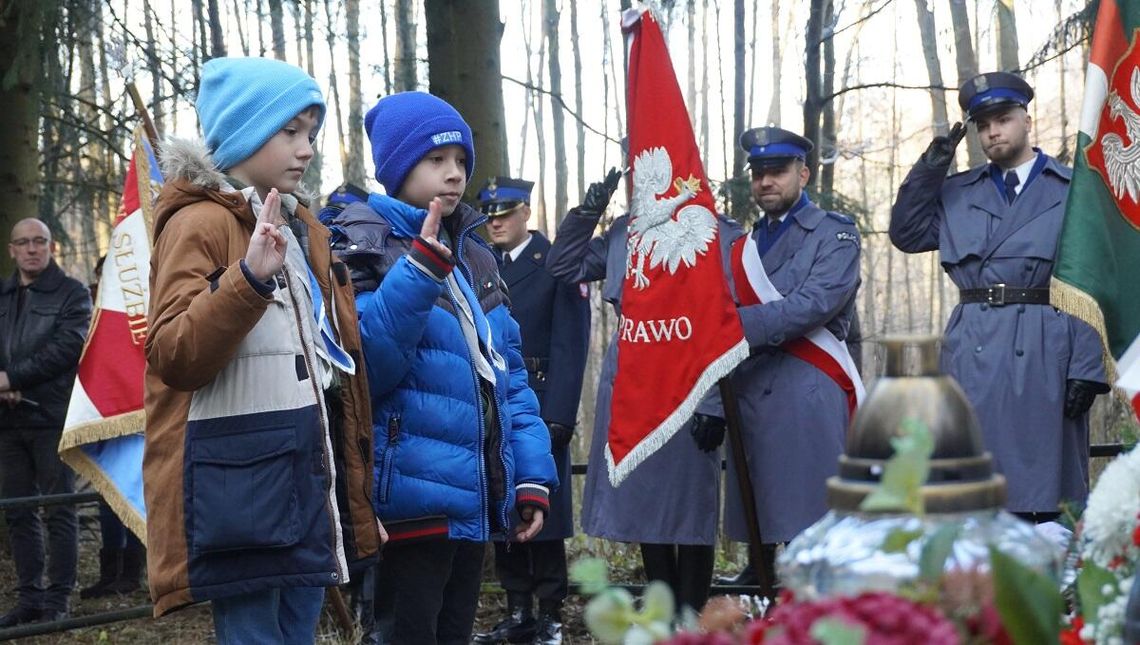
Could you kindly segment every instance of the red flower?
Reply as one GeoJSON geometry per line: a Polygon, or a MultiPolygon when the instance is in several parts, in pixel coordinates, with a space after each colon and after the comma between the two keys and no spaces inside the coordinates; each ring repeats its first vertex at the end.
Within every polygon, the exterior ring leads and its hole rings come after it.
{"type": "Polygon", "coordinates": [[[767,622],[754,621],[746,627],[744,642],[753,645],[760,643],[767,645],[807,645],[815,642],[811,635],[811,627],[821,618],[831,618],[862,627],[866,634],[866,645],[900,645],[908,643],[923,643],[927,645],[957,645],[960,639],[954,625],[936,608],[914,602],[886,592],[868,592],[852,598],[828,598],[810,602],[794,602],[777,606],[767,622]]]}
{"type": "Polygon", "coordinates": [[[1132,541],[1135,546],[1140,547],[1140,523],[1135,528],[1132,534],[1132,541]]]}
{"type": "Polygon", "coordinates": [[[1061,632],[1060,637],[1060,645],[1086,645],[1086,641],[1081,638],[1080,632],[1084,625],[1084,621],[1082,615],[1078,615],[1073,618],[1069,627],[1061,632]]]}

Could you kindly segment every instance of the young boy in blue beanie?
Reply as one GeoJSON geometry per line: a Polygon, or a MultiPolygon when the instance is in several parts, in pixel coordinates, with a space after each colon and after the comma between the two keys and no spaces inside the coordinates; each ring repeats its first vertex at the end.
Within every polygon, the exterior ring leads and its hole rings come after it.
{"type": "Polygon", "coordinates": [[[518,326],[509,316],[506,290],[498,275],[496,257],[476,232],[486,217],[460,200],[475,164],[471,130],[453,106],[427,93],[405,92],[382,98],[364,119],[379,180],[388,195],[370,194],[366,203],[348,204],[331,225],[344,236],[336,244],[352,271],[372,399],[375,440],[375,509],[391,536],[379,572],[378,597],[390,642],[402,644],[469,644],[479,592],[484,544],[495,533],[508,533],[516,541],[530,540],[541,528],[550,490],[558,484],[549,441],[522,359],[518,326]]]}
{"type": "Polygon", "coordinates": [[[211,600],[218,643],[312,643],[326,586],[346,583],[351,565],[375,562],[381,537],[371,506],[371,416],[352,293],[345,270],[331,254],[328,232],[293,194],[313,154],[312,144],[326,111],[317,83],[298,68],[273,59],[218,58],[203,66],[196,106],[206,142],[173,142],[162,151],[166,181],[156,206],[146,347],[144,488],[147,511],[148,573],[157,616],[198,601],[211,600]]]}

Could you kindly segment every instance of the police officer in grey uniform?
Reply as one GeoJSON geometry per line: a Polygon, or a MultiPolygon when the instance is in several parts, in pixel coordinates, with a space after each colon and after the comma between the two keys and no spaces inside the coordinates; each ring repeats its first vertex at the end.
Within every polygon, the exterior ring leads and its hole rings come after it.
{"type": "MultiPolygon", "coordinates": [[[[711,582],[719,505],[720,453],[702,451],[681,431],[629,475],[618,488],[610,485],[604,452],[609,426],[613,386],[617,364],[616,334],[605,353],[596,401],[595,418],[581,513],[582,530],[589,535],[616,541],[640,543],[647,579],[666,581],[673,589],[679,603],[699,610],[707,599],[711,582]]],[[[628,215],[617,217],[599,237],[593,235],[621,176],[615,169],[601,182],[591,185],[582,204],[566,214],[548,256],[547,267],[553,275],[569,283],[602,281],[602,299],[612,304],[616,315],[620,315],[621,293],[626,270],[628,215]]],[[[721,219],[722,254],[733,238],[731,221],[721,219]]]]}
{"type": "MultiPolygon", "coordinates": [[[[860,238],[854,222],[845,215],[823,210],[809,199],[804,189],[811,174],[804,161],[813,144],[806,138],[774,126],[746,130],[739,143],[747,153],[752,175],[751,194],[764,214],[751,233],[771,284],[784,296],[784,300],[738,307],[751,354],[732,374],[743,423],[743,441],[756,501],[766,567],[770,570],[776,544],[788,541],[821,517],[827,510],[825,480],[836,473],[849,421],[848,398],[841,386],[820,369],[782,350],[782,345],[824,326],[842,342],[847,336],[860,280],[860,238]]],[[[748,532],[733,462],[730,458],[726,487],[725,532],[732,540],[748,541],[748,532]]],[[[698,444],[706,448],[722,439],[722,431],[711,438],[695,433],[698,444]]],[[[723,413],[707,400],[699,412],[719,419],[723,413]]]]}
{"type": "Polygon", "coordinates": [[[491,177],[478,195],[478,206],[488,216],[487,233],[500,255],[500,275],[508,287],[511,315],[518,322],[529,384],[539,398],[540,412],[550,432],[552,450],[559,472],[560,487],[551,494],[550,509],[540,533],[528,543],[506,545],[503,541],[495,541],[495,564],[498,577],[507,594],[507,616],[488,632],[474,635],[475,643],[525,642],[537,645],[555,645],[561,642],[561,607],[568,590],[567,562],[564,540],[573,536],[573,511],[570,446],[575,427],[588,348],[590,313],[586,285],[564,283],[555,279],[545,267],[551,243],[540,232],[527,230],[533,182],[505,177],[491,177]],[[537,620],[533,612],[532,596],[538,600],[537,620]]]}
{"type": "Polygon", "coordinates": [[[891,213],[890,237],[895,247],[910,254],[938,249],[943,267],[960,290],[960,301],[948,320],[941,357],[943,370],[957,379],[977,412],[986,446],[1008,483],[1008,509],[1033,522],[1055,520],[1060,501],[1086,499],[1088,488],[1088,410],[1097,394],[1107,391],[1100,341],[1091,326],[1049,306],[1049,282],[1064,214],[1071,170],[1028,143],[1033,123],[1026,109],[1035,92],[1020,76],[996,71],[970,79],[960,88],[959,103],[975,130],[989,163],[947,177],[955,148],[967,130],[958,122],[948,136],[936,137],[902,183],[891,213]]]}

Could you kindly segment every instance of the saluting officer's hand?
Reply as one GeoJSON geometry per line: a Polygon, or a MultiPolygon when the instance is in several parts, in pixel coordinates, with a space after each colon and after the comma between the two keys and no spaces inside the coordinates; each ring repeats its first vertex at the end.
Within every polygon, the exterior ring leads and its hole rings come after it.
{"type": "Polygon", "coordinates": [[[951,129],[948,135],[936,136],[923,154],[922,160],[931,165],[938,166],[949,166],[953,159],[955,150],[966,133],[967,128],[962,122],[957,122],[951,129]]]}
{"type": "Polygon", "coordinates": [[[615,191],[620,180],[621,174],[616,168],[611,168],[603,181],[591,184],[580,207],[581,210],[599,214],[603,213],[606,209],[612,196],[615,191]]]}
{"type": "Polygon", "coordinates": [[[542,529],[544,522],[544,510],[531,506],[524,506],[520,511],[520,516],[523,521],[514,530],[516,542],[527,542],[536,536],[542,529]]]}
{"type": "Polygon", "coordinates": [[[260,212],[245,255],[245,262],[255,279],[263,282],[281,270],[284,263],[287,246],[287,239],[276,227],[281,222],[280,209],[280,196],[274,187],[267,196],[260,212]]]}

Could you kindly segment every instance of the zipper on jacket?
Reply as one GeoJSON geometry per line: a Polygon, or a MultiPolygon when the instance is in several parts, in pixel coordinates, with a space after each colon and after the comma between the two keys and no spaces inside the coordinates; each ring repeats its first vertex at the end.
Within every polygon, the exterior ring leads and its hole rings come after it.
{"type": "MultiPolygon", "coordinates": [[[[505,536],[505,545],[508,552],[510,547],[510,534],[511,528],[507,503],[510,497],[509,487],[513,486],[513,482],[507,481],[508,470],[505,458],[505,448],[507,440],[505,427],[502,422],[502,413],[500,409],[496,410],[500,420],[500,432],[502,436],[500,443],[499,456],[504,478],[504,484],[508,489],[504,496],[503,504],[499,510],[501,523],[505,536]]],[[[463,251],[463,243],[469,234],[489,219],[485,216],[480,215],[460,233],[456,246],[457,264],[463,268],[473,293],[477,284],[474,280],[471,268],[467,265],[463,251]]],[[[484,418],[485,413],[482,408],[481,398],[478,394],[480,385],[472,363],[472,370],[476,387],[480,418],[484,418]]],[[[483,447],[483,424],[480,423],[480,455],[482,455],[483,447]]],[[[491,512],[490,505],[484,492],[484,506],[491,512]]],[[[499,390],[497,383],[492,383],[492,396],[499,390]]],[[[475,305],[482,311],[481,303],[476,301],[475,305]]],[[[453,306],[458,312],[458,304],[453,302],[453,306]]],[[[483,461],[481,457],[479,466],[483,468],[483,461]]],[[[509,365],[507,369],[509,375],[509,365]]],[[[497,409],[501,406],[496,405],[497,409]]],[[[490,326],[490,320],[487,325],[490,326]]]]}
{"type": "MultiPolygon", "coordinates": [[[[348,581],[347,563],[342,563],[339,556],[343,548],[343,543],[338,543],[339,527],[331,509],[330,505],[335,504],[335,487],[329,462],[329,455],[326,450],[326,434],[329,430],[323,403],[323,394],[316,382],[320,372],[314,369],[314,362],[309,353],[309,347],[304,341],[304,321],[301,317],[300,310],[289,274],[287,262],[282,272],[293,310],[303,354],[310,373],[310,382],[315,395],[321,431],[320,435],[320,449],[326,479],[334,488],[325,492],[326,497],[325,508],[333,536],[334,560],[336,567],[333,578],[339,583],[348,581]]],[[[323,297],[323,294],[311,294],[311,298],[323,297]]]]}
{"type": "Polygon", "coordinates": [[[387,503],[390,497],[394,456],[399,440],[399,432],[401,424],[401,415],[394,415],[388,419],[387,429],[388,441],[381,457],[381,467],[382,479],[379,503],[383,504],[387,503]]]}

